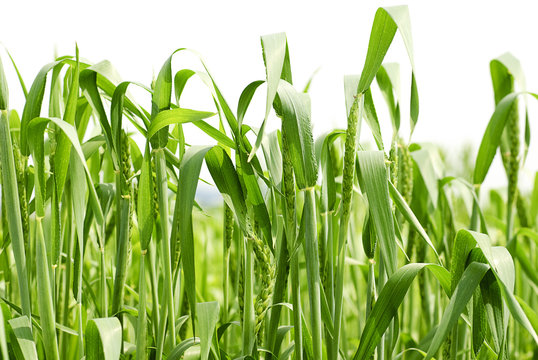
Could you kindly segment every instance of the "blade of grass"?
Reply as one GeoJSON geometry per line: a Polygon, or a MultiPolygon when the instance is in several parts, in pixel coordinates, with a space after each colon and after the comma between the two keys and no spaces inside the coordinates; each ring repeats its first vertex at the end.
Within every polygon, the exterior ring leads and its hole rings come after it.
{"type": "Polygon", "coordinates": [[[370,36],[367,55],[356,93],[365,93],[368,89],[373,81],[392,42],[397,30],[399,30],[406,48],[409,60],[412,68],[410,106],[411,134],[418,120],[419,106],[418,93],[415,76],[415,70],[410,20],[407,6],[395,6],[393,7],[379,8],[375,15],[370,36]]]}
{"type": "Polygon", "coordinates": [[[55,315],[53,307],[53,297],[51,292],[49,275],[51,270],[48,263],[43,232],[41,215],[38,214],[36,218],[36,264],[38,296],[38,301],[40,313],[40,321],[42,328],[43,341],[47,359],[59,359],[58,348],[55,325],[55,315]]]}
{"type": "Polygon", "coordinates": [[[37,352],[36,345],[33,339],[31,327],[31,322],[27,316],[21,316],[7,321],[8,322],[13,332],[14,338],[11,342],[16,350],[16,355],[21,354],[17,357],[27,360],[37,360],[38,356],[37,352]]]}
{"type": "Polygon", "coordinates": [[[219,318],[219,306],[218,302],[209,302],[205,303],[197,303],[197,318],[198,326],[200,333],[201,359],[206,360],[209,358],[209,352],[210,352],[214,336],[215,336],[216,325],[219,318]]]}
{"type": "Polygon", "coordinates": [[[443,317],[432,341],[428,349],[427,355],[425,359],[431,359],[436,354],[448,333],[455,325],[457,321],[482,278],[489,269],[489,266],[481,263],[473,262],[467,268],[464,272],[459,282],[443,315],[443,317]]]}
{"type": "Polygon", "coordinates": [[[190,304],[193,333],[196,334],[195,329],[196,310],[197,308],[196,298],[195,253],[192,212],[197,185],[202,163],[206,154],[212,147],[196,146],[190,148],[186,151],[181,164],[178,186],[179,190],[177,201],[178,207],[178,214],[180,214],[178,235],[181,246],[181,258],[185,280],[186,293],[190,304]]]}
{"type": "Polygon", "coordinates": [[[376,232],[382,257],[389,277],[396,271],[396,262],[397,258],[396,249],[396,241],[394,235],[394,226],[391,211],[387,174],[383,152],[363,151],[358,153],[358,162],[360,170],[359,177],[359,181],[363,190],[367,196],[370,209],[370,213],[376,232]]]}
{"type": "Polygon", "coordinates": [[[114,317],[115,318],[102,318],[89,320],[85,334],[86,359],[91,360],[103,359],[106,360],[116,360],[120,358],[120,354],[122,342],[121,325],[118,319],[114,317]]]}
{"type": "Polygon", "coordinates": [[[526,93],[538,100],[538,95],[533,93],[523,92],[516,93],[511,93],[507,95],[497,104],[494,112],[491,117],[481,141],[475,163],[475,167],[473,175],[473,183],[476,185],[480,185],[485,179],[501,140],[501,136],[506,124],[511,109],[518,96],[526,93]]]}
{"type": "Polygon", "coordinates": [[[261,37],[262,52],[266,71],[267,83],[267,91],[266,108],[263,122],[258,133],[255,144],[249,155],[248,160],[250,162],[263,140],[265,126],[272,106],[279,87],[279,80],[283,79],[290,83],[292,82],[288,46],[285,32],[267,35],[261,37]]]}
{"type": "Polygon", "coordinates": [[[211,117],[215,115],[215,113],[198,111],[194,110],[178,108],[174,109],[162,111],[157,115],[151,123],[148,129],[147,137],[151,138],[158,133],[161,129],[165,128],[169,125],[174,124],[181,124],[189,122],[194,122],[211,117]]]}
{"type": "Polygon", "coordinates": [[[21,216],[19,204],[19,196],[17,188],[16,176],[12,148],[12,144],[8,120],[8,115],[6,109],[0,109],[0,159],[2,167],[2,187],[7,211],[6,215],[9,233],[10,234],[18,277],[19,288],[23,314],[31,320],[31,305],[26,260],[25,250],[21,216]]]}
{"type": "Polygon", "coordinates": [[[412,282],[420,271],[427,267],[432,273],[445,288],[448,287],[450,277],[447,271],[443,267],[433,264],[415,263],[405,265],[396,271],[389,279],[381,291],[377,300],[368,318],[361,336],[360,344],[352,359],[369,359],[392,320],[396,316],[398,309],[412,282]]]}

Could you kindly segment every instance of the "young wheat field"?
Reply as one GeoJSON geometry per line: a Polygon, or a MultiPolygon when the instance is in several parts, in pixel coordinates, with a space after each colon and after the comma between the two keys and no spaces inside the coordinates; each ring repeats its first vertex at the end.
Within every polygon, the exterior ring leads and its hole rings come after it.
{"type": "Polygon", "coordinates": [[[379,8],[375,14],[363,68],[343,80],[347,127],[313,138],[308,83],[305,87],[293,85],[292,51],[283,32],[260,37],[266,78],[246,85],[236,105],[228,102],[199,54],[189,49],[176,49],[164,63],[151,85],[119,80],[111,62],[86,63],[76,47],[73,54],[43,65],[28,90],[11,55],[4,51],[0,65],[0,162],[1,180],[0,259],[0,357],[4,359],[163,359],[316,359],[382,360],[401,359],[538,359],[538,177],[529,191],[517,187],[530,143],[530,120],[525,106],[538,95],[527,91],[520,61],[507,53],[489,62],[495,105],[474,158],[451,167],[440,147],[412,142],[412,133],[419,121],[419,83],[416,79],[408,7],[379,8]],[[191,79],[202,80],[213,108],[193,110],[180,106],[191,79]],[[397,32],[406,48],[411,71],[400,74],[399,64],[383,62],[397,32]],[[506,173],[506,188],[479,191],[498,152],[506,173]],[[206,206],[194,196],[200,185],[213,187],[220,206],[206,206]],[[200,69],[174,69],[172,59],[186,56],[200,58],[200,69]],[[25,98],[24,109],[10,109],[8,93],[22,88],[25,98]],[[380,124],[392,126],[391,148],[385,148],[380,124]],[[206,145],[190,145],[189,136],[194,131],[209,139],[206,145]],[[399,96],[400,77],[411,78],[408,96],[399,96]],[[253,98],[263,98],[265,112],[248,111],[253,98]],[[5,71],[18,74],[19,83],[7,83],[5,71]],[[371,134],[372,144],[358,142],[361,131],[371,134]],[[135,100],[129,89],[141,94],[135,100]]]}

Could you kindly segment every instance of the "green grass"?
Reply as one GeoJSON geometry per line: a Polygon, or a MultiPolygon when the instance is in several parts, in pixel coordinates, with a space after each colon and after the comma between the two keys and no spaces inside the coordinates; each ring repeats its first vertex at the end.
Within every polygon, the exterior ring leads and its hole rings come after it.
{"type": "Polygon", "coordinates": [[[0,164],[1,178],[0,263],[0,357],[24,359],[268,359],[536,359],[538,355],[538,225],[538,175],[530,194],[519,190],[519,176],[529,148],[530,128],[523,95],[538,99],[538,95],[527,91],[519,60],[506,53],[490,63],[495,105],[475,158],[467,154],[454,169],[438,146],[414,143],[411,136],[419,121],[419,94],[407,6],[380,8],[375,14],[363,68],[343,80],[348,126],[314,138],[311,123],[310,80],[304,88],[293,85],[292,54],[284,32],[260,37],[267,78],[248,83],[236,104],[229,104],[200,57],[200,70],[172,68],[172,59],[192,51],[178,48],[164,63],[152,86],[119,80],[110,62],[86,63],[79,58],[79,50],[42,67],[28,91],[12,60],[7,70],[17,73],[20,84],[8,84],[0,62],[0,164]],[[383,61],[398,31],[402,37],[412,69],[409,98],[401,98],[397,86],[401,75],[399,65],[383,61]],[[197,77],[207,86],[215,108],[199,110],[181,108],[181,96],[189,90],[189,80],[197,77]],[[498,151],[507,174],[507,189],[480,190],[498,151]],[[221,194],[220,207],[198,204],[195,195],[201,183],[208,183],[221,194]],[[24,109],[10,109],[8,90],[21,85],[26,98],[24,109]],[[184,134],[197,131],[213,140],[193,147],[184,134]],[[252,99],[267,94],[263,112],[248,112],[252,99]],[[385,149],[380,124],[392,125],[391,149],[385,149]],[[372,132],[374,144],[359,143],[361,130],[372,132]],[[142,88],[140,100],[129,96],[129,87],[142,88]],[[265,124],[280,120],[279,130],[270,133],[265,124]],[[376,107],[387,107],[388,118],[378,117],[376,107]],[[409,134],[401,130],[401,120],[409,120],[409,134]],[[409,114],[401,114],[401,103],[409,102],[409,114]],[[373,97],[372,86],[381,89],[382,98],[373,97]]]}

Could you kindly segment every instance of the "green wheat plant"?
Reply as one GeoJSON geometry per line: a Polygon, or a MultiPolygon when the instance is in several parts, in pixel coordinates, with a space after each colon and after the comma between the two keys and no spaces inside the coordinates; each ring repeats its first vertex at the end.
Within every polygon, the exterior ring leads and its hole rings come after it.
{"type": "Polygon", "coordinates": [[[416,76],[410,17],[406,6],[379,8],[375,14],[362,68],[343,78],[347,127],[314,137],[309,91],[315,80],[299,88],[292,75],[293,51],[284,32],[260,37],[265,74],[245,86],[236,105],[228,102],[200,54],[184,47],[170,53],[151,85],[122,80],[110,62],[89,63],[79,56],[79,49],[42,67],[28,90],[10,53],[0,64],[0,359],[138,359],[266,359],[388,360],[393,359],[538,359],[538,173],[530,192],[518,186],[530,144],[530,117],[525,104],[538,96],[526,89],[522,66],[512,54],[504,54],[490,62],[495,106],[475,157],[466,155],[455,170],[439,146],[413,142],[413,131],[419,125],[419,80],[416,76]],[[480,189],[498,151],[506,173],[507,189],[480,189]],[[212,108],[192,109],[183,106],[192,78],[202,82],[212,108]],[[384,62],[393,41],[403,41],[411,71],[403,73],[398,63],[384,62]],[[9,108],[9,91],[20,87],[26,99],[22,109],[9,108]],[[174,69],[172,59],[193,56],[199,63],[199,69],[174,69]],[[200,185],[210,186],[215,205],[204,205],[196,195],[200,185]],[[206,144],[191,145],[185,133],[203,133],[206,144]],[[386,149],[380,125],[389,124],[392,132],[386,149]],[[410,77],[408,95],[402,96],[399,85],[403,76],[410,77]],[[265,101],[262,111],[249,109],[254,97],[265,101]],[[5,72],[16,72],[20,83],[7,83],[5,72]],[[363,132],[370,132],[373,143],[361,141],[363,132]],[[136,87],[138,99],[128,92],[136,87]],[[410,126],[400,126],[408,117],[410,126]]]}

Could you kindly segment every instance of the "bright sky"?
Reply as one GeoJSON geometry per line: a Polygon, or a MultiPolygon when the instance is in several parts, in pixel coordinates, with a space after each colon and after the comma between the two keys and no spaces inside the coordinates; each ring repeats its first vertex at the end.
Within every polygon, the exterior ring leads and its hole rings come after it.
{"type": "MultiPolygon", "coordinates": [[[[11,52],[28,87],[41,66],[52,60],[55,52],[59,55],[73,54],[76,40],[82,57],[93,62],[109,59],[125,80],[133,80],[148,84],[172,51],[180,47],[189,47],[201,53],[229,103],[234,109],[242,89],[249,83],[265,77],[259,35],[283,31],[287,32],[295,84],[301,88],[315,69],[321,67],[311,87],[312,109],[315,135],[346,124],[343,91],[343,75],[361,73],[376,7],[403,4],[395,1],[251,1],[113,1],[19,1],[3,2],[0,24],[0,40],[11,52]]],[[[457,0],[449,2],[409,1],[420,102],[420,117],[412,140],[418,142],[436,142],[454,150],[469,142],[476,150],[493,110],[493,96],[489,71],[489,61],[507,51],[519,58],[527,78],[527,89],[538,92],[538,53],[535,42],[537,4],[532,1],[500,1],[478,2],[457,0]]],[[[408,86],[410,75],[407,56],[398,34],[386,61],[396,61],[402,64],[402,121],[404,134],[408,134],[408,86]]],[[[211,109],[211,100],[200,84],[193,84],[187,91],[184,106],[202,110],[211,109]]],[[[11,107],[22,111],[23,98],[14,73],[4,52],[0,51],[10,84],[11,107]]],[[[261,89],[246,117],[246,123],[259,126],[263,113],[265,90],[261,89]]],[[[533,138],[527,163],[531,176],[538,167],[538,146],[533,138]]],[[[192,57],[178,56],[174,68],[201,68],[192,57]]],[[[506,181],[497,161],[497,171],[487,177],[487,183],[502,187],[506,181]]],[[[386,114],[380,111],[385,141],[390,140],[390,124],[386,114]]],[[[531,128],[538,114],[538,108],[530,102],[531,128]]],[[[149,98],[136,97],[140,103],[149,107],[149,98]]],[[[376,100],[378,110],[385,107],[379,95],[376,100]]],[[[191,143],[207,141],[193,136],[188,138],[191,143]]],[[[271,127],[278,127],[278,121],[273,118],[271,127]]]]}

